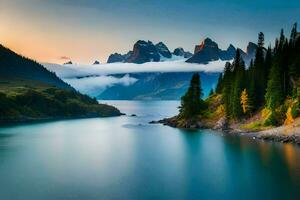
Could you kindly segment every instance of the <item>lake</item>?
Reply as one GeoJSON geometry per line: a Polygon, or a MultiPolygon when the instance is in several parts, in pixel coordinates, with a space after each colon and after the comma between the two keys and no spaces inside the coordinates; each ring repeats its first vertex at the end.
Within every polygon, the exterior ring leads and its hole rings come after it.
{"type": "Polygon", "coordinates": [[[130,115],[135,113],[138,117],[126,116],[110,118],[102,118],[67,120],[11,126],[0,128],[0,199],[29,199],[33,200],[72,199],[126,199],[130,200],[141,199],[233,199],[298,199],[300,194],[300,148],[291,144],[283,144],[259,141],[246,137],[240,137],[226,136],[219,132],[207,130],[187,131],[156,124],[148,124],[149,121],[156,120],[177,114],[178,101],[108,101],[107,103],[115,105],[122,111],[130,115]]]}

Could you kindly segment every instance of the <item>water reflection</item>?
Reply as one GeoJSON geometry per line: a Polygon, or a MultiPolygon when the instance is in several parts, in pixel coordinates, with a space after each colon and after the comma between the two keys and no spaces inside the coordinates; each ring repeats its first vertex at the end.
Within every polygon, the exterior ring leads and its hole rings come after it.
{"type": "Polygon", "coordinates": [[[258,141],[251,138],[244,137],[224,136],[220,133],[208,130],[196,131],[187,131],[159,125],[150,125],[146,122],[162,118],[165,115],[171,116],[175,113],[178,102],[157,102],[113,102],[124,112],[139,115],[135,117],[125,116],[115,118],[71,120],[3,128],[0,129],[0,199],[12,199],[16,196],[29,199],[165,199],[291,199],[296,196],[300,183],[300,149],[293,145],[258,141]]]}

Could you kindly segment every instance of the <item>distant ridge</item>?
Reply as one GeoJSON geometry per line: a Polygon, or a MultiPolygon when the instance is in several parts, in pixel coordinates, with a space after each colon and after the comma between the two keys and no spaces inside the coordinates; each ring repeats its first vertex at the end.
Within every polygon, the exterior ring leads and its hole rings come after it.
{"type": "Polygon", "coordinates": [[[59,78],[56,75],[56,74],[49,71],[44,67],[40,64],[32,60],[17,54],[9,49],[0,44],[0,77],[13,77],[28,80],[33,80],[38,81],[64,89],[69,89],[74,90],[71,86],[64,82],[59,78]]]}
{"type": "Polygon", "coordinates": [[[148,62],[159,62],[165,60],[170,59],[174,56],[185,58],[191,57],[193,55],[189,52],[185,52],[181,47],[175,49],[173,53],[171,53],[168,47],[162,42],[160,42],[156,44],[154,44],[150,41],[139,40],[133,45],[133,50],[128,52],[128,53],[123,55],[118,53],[111,54],[106,62],[109,63],[121,62],[126,63],[133,63],[140,64],[148,62]]]}
{"type": "MultiPolygon", "coordinates": [[[[138,40],[134,45],[132,51],[128,51],[128,53],[124,54],[115,53],[110,55],[106,63],[114,63],[118,62],[125,63],[133,63],[140,64],[148,62],[158,62],[167,60],[177,56],[178,57],[183,59],[187,59],[186,62],[191,63],[206,64],[209,62],[219,60],[228,61],[233,59],[235,55],[238,48],[237,48],[230,44],[226,50],[221,50],[216,42],[209,38],[205,38],[199,45],[195,45],[194,54],[187,52],[181,47],[177,48],[171,53],[167,46],[162,42],[154,44],[150,41],[138,40]]],[[[249,41],[246,52],[240,49],[239,50],[244,61],[248,65],[253,57],[254,57],[257,45],[249,41]]]]}

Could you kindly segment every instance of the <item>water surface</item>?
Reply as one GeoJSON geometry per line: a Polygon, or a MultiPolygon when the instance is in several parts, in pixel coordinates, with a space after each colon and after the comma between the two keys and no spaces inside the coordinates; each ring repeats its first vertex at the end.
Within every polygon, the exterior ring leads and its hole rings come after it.
{"type": "Polygon", "coordinates": [[[115,105],[128,115],[136,113],[137,117],[124,116],[112,118],[103,118],[68,120],[13,126],[0,128],[0,199],[41,199],[45,200],[62,199],[218,199],[298,199],[300,192],[300,149],[294,145],[263,142],[244,137],[223,136],[222,133],[207,130],[197,131],[186,131],[160,125],[149,125],[149,121],[171,116],[177,113],[178,101],[111,101],[107,103],[115,105]]]}

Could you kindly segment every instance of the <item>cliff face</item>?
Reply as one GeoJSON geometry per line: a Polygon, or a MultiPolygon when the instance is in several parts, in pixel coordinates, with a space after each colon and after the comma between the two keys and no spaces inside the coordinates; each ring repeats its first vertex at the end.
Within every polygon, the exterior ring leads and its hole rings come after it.
{"type": "Polygon", "coordinates": [[[140,41],[136,42],[134,46],[132,55],[127,59],[124,61],[130,63],[135,63],[139,64],[147,62],[156,62],[160,61],[160,57],[159,52],[156,47],[156,46],[152,45],[154,44],[150,41],[146,42],[147,41],[138,40],[140,41]]]}
{"type": "Polygon", "coordinates": [[[181,49],[180,47],[175,49],[173,53],[171,53],[167,46],[162,42],[160,42],[154,45],[151,41],[138,40],[135,44],[134,43],[133,50],[128,52],[127,54],[123,54],[115,53],[110,55],[107,61],[107,63],[113,63],[117,62],[132,63],[140,64],[148,62],[156,62],[163,61],[167,59],[172,59],[173,55],[178,56],[185,58],[189,58],[193,55],[189,52],[185,52],[182,47],[181,49]]]}
{"type": "Polygon", "coordinates": [[[207,63],[211,61],[220,60],[218,59],[225,60],[230,60],[234,58],[235,52],[235,47],[234,49],[233,45],[230,45],[227,50],[223,50],[219,49],[218,44],[210,39],[211,38],[207,38],[203,41],[202,41],[200,45],[197,45],[195,46],[194,55],[185,62],[194,63],[204,64],[207,63]]]}
{"type": "Polygon", "coordinates": [[[179,47],[175,49],[173,53],[173,55],[178,56],[184,57],[185,58],[189,58],[193,56],[193,54],[189,52],[184,50],[182,47],[179,47]]]}
{"type": "Polygon", "coordinates": [[[160,42],[159,43],[155,45],[155,46],[157,50],[160,55],[166,58],[171,58],[172,56],[172,55],[168,48],[164,43],[160,42]]]}
{"type": "MultiPolygon", "coordinates": [[[[211,61],[219,60],[230,60],[234,59],[237,50],[231,43],[229,46],[226,50],[223,50],[219,48],[217,43],[213,41],[209,38],[207,38],[203,41],[202,41],[200,45],[195,45],[194,55],[185,62],[194,63],[205,64],[211,61]]],[[[246,52],[245,52],[240,49],[239,50],[243,59],[247,65],[251,62],[249,61],[254,58],[257,45],[251,42],[249,42],[246,52]]]]}
{"type": "Polygon", "coordinates": [[[124,55],[122,55],[118,53],[113,53],[115,54],[111,54],[108,59],[107,62],[107,63],[111,63],[122,62],[125,60],[124,55]]]}

